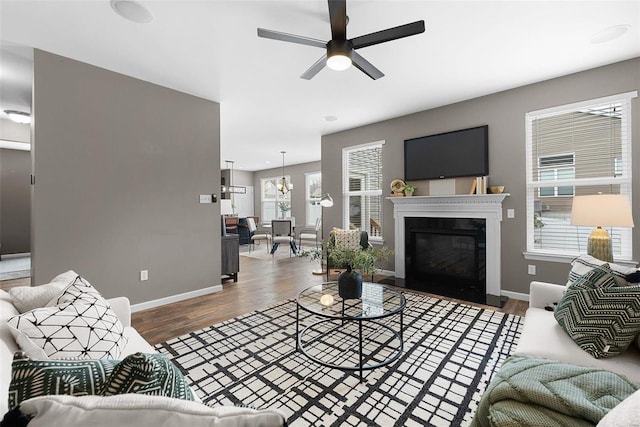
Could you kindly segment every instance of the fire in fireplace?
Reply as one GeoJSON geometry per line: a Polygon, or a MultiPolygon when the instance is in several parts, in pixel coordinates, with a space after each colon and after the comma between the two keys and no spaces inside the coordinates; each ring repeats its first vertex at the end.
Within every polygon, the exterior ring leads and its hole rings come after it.
{"type": "Polygon", "coordinates": [[[405,283],[408,288],[473,302],[486,303],[486,220],[477,218],[447,218],[405,217],[405,283]]]}

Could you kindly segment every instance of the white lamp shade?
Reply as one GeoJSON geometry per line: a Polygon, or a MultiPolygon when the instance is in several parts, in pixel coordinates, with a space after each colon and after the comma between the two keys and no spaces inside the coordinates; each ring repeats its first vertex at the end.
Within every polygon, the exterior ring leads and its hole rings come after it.
{"type": "Polygon", "coordinates": [[[229,199],[221,199],[221,215],[230,215],[234,213],[233,210],[232,201],[229,199]]]}
{"type": "Polygon", "coordinates": [[[602,194],[598,195],[574,196],[573,201],[571,220],[571,224],[579,226],[630,227],[634,226],[631,207],[628,196],[622,195],[607,195],[602,194]]]}

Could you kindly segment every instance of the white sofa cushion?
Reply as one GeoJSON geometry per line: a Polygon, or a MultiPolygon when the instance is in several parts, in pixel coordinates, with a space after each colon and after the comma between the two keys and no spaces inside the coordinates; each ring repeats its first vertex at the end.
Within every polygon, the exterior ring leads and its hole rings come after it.
{"type": "Polygon", "coordinates": [[[136,394],[125,394],[105,397],[100,396],[83,396],[79,397],[59,395],[34,398],[26,401],[20,407],[23,414],[33,416],[29,423],[29,427],[40,427],[56,425],[71,427],[89,426],[95,427],[130,426],[143,427],[174,426],[205,427],[247,427],[251,426],[272,427],[282,427],[286,420],[279,411],[270,409],[258,410],[248,408],[230,407],[211,408],[201,403],[159,396],[152,396],[136,394]]]}
{"type": "Polygon", "coordinates": [[[6,321],[11,317],[19,314],[18,310],[13,306],[11,297],[8,292],[0,289],[0,416],[7,412],[8,400],[8,390],[11,377],[11,364],[14,353],[20,349],[15,341],[6,321]]]}
{"type": "Polygon", "coordinates": [[[640,427],[640,390],[638,390],[616,406],[603,417],[597,425],[597,427],[619,427],[623,426],[630,427],[640,427]]]}
{"type": "Polygon", "coordinates": [[[10,318],[8,322],[11,331],[18,345],[33,359],[61,359],[66,358],[99,359],[103,358],[118,359],[126,343],[126,338],[123,333],[124,328],[106,300],[89,284],[79,276],[54,302],[60,305],[35,309],[10,318]]]}
{"type": "Polygon", "coordinates": [[[560,326],[554,318],[553,312],[538,308],[529,308],[526,313],[520,339],[514,353],[564,362],[577,365],[609,370],[625,376],[631,380],[640,382],[640,352],[633,346],[620,355],[606,359],[596,359],[579,347],[560,326]]]}

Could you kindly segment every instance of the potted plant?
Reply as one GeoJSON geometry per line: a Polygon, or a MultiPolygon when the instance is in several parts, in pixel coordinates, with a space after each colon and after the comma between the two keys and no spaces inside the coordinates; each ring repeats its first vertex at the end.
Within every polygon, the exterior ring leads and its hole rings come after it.
{"type": "Polygon", "coordinates": [[[366,249],[359,249],[355,250],[351,249],[339,250],[334,249],[329,252],[329,255],[332,265],[343,266],[351,266],[352,269],[360,273],[364,276],[369,276],[373,277],[378,271],[377,265],[381,262],[389,258],[394,252],[386,247],[380,246],[366,249]]]}
{"type": "Polygon", "coordinates": [[[279,202],[278,204],[279,208],[282,213],[282,218],[284,219],[286,216],[286,214],[291,208],[290,204],[286,202],[279,202]]]}
{"type": "Polygon", "coordinates": [[[327,271],[324,270],[324,259],[326,255],[326,247],[323,245],[322,249],[316,248],[312,249],[302,250],[298,253],[298,256],[303,257],[308,257],[312,261],[320,261],[320,270],[314,270],[312,274],[323,274],[327,271]]]}
{"type": "Polygon", "coordinates": [[[338,278],[339,295],[345,299],[361,297],[363,276],[370,276],[372,281],[374,275],[378,271],[377,264],[390,256],[393,252],[385,247],[371,247],[367,249],[358,249],[332,250],[329,255],[332,265],[337,265],[346,266],[346,271],[342,272],[338,278]]]}
{"type": "Polygon", "coordinates": [[[405,185],[404,190],[405,196],[412,196],[416,189],[416,187],[412,185],[405,185]]]}

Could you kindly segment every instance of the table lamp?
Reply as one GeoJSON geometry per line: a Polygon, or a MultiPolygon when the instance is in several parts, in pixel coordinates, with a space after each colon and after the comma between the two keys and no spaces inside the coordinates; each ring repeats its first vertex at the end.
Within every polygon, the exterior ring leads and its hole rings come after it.
{"type": "Polygon", "coordinates": [[[588,238],[587,253],[596,258],[608,262],[613,262],[612,243],[609,234],[603,227],[634,227],[631,207],[628,197],[624,195],[608,194],[610,195],[599,194],[595,195],[574,196],[571,214],[571,224],[578,226],[596,226],[588,238]]]}
{"type": "Polygon", "coordinates": [[[220,208],[221,217],[222,225],[222,236],[226,236],[227,234],[226,230],[225,217],[227,215],[232,215],[233,213],[233,208],[232,201],[229,199],[221,199],[220,202],[221,203],[220,208]]]}

